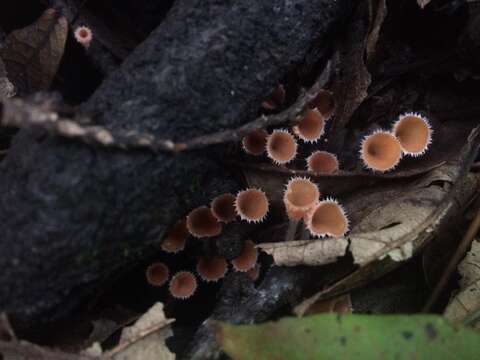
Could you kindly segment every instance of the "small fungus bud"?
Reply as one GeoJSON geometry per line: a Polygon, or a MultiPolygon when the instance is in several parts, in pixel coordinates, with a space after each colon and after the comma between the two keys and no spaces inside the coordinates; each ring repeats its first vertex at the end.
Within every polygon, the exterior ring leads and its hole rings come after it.
{"type": "Polygon", "coordinates": [[[294,177],[288,183],[284,195],[284,202],[287,212],[289,218],[293,220],[301,220],[308,212],[311,209],[318,203],[320,194],[317,185],[306,178],[294,177]]]}
{"type": "Polygon", "coordinates": [[[91,29],[85,26],[81,26],[76,28],[74,32],[74,36],[77,42],[81,44],[83,47],[88,48],[93,38],[93,35],[91,29]]]}
{"type": "Polygon", "coordinates": [[[232,194],[226,193],[215,197],[211,204],[211,210],[214,217],[219,221],[223,222],[228,223],[234,220],[236,216],[235,205],[235,201],[236,197],[232,194]]]}
{"type": "Polygon", "coordinates": [[[367,168],[377,171],[385,172],[391,170],[397,166],[402,157],[402,152],[400,143],[394,135],[385,131],[377,131],[372,134],[365,137],[362,142],[361,146],[360,157],[367,168]]]}
{"type": "Polygon", "coordinates": [[[170,282],[169,287],[170,294],[175,298],[184,300],[190,298],[195,292],[197,288],[197,281],[195,277],[191,272],[185,271],[180,271],[173,276],[170,282]]]}
{"type": "Polygon", "coordinates": [[[149,266],[146,270],[146,277],[147,281],[150,285],[158,287],[164,285],[168,281],[169,275],[169,270],[168,266],[161,262],[155,262],[149,266]]]}
{"type": "Polygon", "coordinates": [[[324,133],[325,123],[324,117],[322,115],[317,109],[310,109],[305,112],[302,118],[297,125],[293,127],[293,132],[301,139],[306,142],[315,142],[319,140],[324,133]]]}
{"type": "Polygon", "coordinates": [[[428,120],[419,114],[413,113],[406,113],[408,114],[401,115],[395,123],[393,127],[393,132],[399,141],[402,149],[405,154],[413,156],[419,156],[424,154],[427,150],[431,142],[432,136],[432,130],[428,120]]]}
{"type": "Polygon", "coordinates": [[[251,240],[247,240],[244,245],[244,247],[241,254],[231,262],[235,270],[241,272],[246,272],[255,267],[257,261],[258,255],[258,251],[255,247],[255,244],[251,240]]]}
{"type": "Polygon", "coordinates": [[[238,194],[235,201],[235,209],[240,218],[249,222],[259,222],[263,221],[267,214],[269,209],[269,202],[264,192],[258,189],[251,188],[240,192],[238,194]]]}
{"type": "Polygon", "coordinates": [[[211,237],[219,235],[221,232],[222,226],[215,217],[212,212],[211,209],[206,206],[202,206],[193,210],[189,213],[187,217],[186,224],[188,230],[193,236],[198,238],[205,237],[211,237]]]}
{"type": "Polygon", "coordinates": [[[245,152],[252,155],[260,155],[264,153],[266,148],[266,143],[268,135],[267,131],[263,129],[257,129],[243,138],[242,141],[242,146],[245,152]]]}
{"type": "Polygon", "coordinates": [[[228,265],[226,261],[223,257],[215,257],[209,258],[203,257],[198,260],[197,266],[197,272],[202,280],[209,282],[216,282],[224,277],[228,269],[228,265]]]}
{"type": "Polygon", "coordinates": [[[258,278],[260,274],[260,263],[257,262],[255,266],[246,272],[249,277],[254,281],[256,281],[258,278]]]}
{"type": "Polygon", "coordinates": [[[185,244],[187,239],[189,235],[189,232],[186,225],[186,219],[180,220],[171,228],[166,237],[161,244],[161,249],[166,252],[171,253],[176,253],[181,251],[185,248],[185,244]]]}
{"type": "Polygon", "coordinates": [[[285,164],[293,160],[297,153],[297,144],[294,137],[286,130],[275,130],[267,137],[267,154],[269,158],[273,160],[277,164],[285,164]]]}
{"type": "Polygon", "coordinates": [[[320,90],[314,99],[309,104],[310,108],[316,108],[323,116],[326,121],[333,115],[335,108],[335,100],[332,93],[326,90],[320,90]]]}
{"type": "Polygon", "coordinates": [[[327,199],[322,201],[308,213],[306,224],[308,229],[313,236],[320,237],[328,236],[339,237],[345,235],[349,229],[349,221],[342,206],[333,199],[327,199]]]}
{"type": "Polygon", "coordinates": [[[339,169],[339,164],[336,155],[325,151],[314,151],[307,159],[307,167],[308,171],[316,175],[323,174],[331,174],[336,173],[339,169]]]}
{"type": "Polygon", "coordinates": [[[274,110],[281,106],[284,103],[285,99],[285,90],[283,85],[279,84],[274,90],[273,92],[268,99],[262,102],[262,107],[268,110],[274,110]]]}

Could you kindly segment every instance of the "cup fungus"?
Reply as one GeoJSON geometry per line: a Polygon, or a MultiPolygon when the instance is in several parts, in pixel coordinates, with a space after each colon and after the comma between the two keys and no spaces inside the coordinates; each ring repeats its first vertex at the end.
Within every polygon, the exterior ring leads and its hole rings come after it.
{"type": "Polygon", "coordinates": [[[306,142],[315,142],[319,140],[324,133],[325,121],[323,115],[316,109],[308,109],[303,116],[303,118],[299,121],[297,125],[293,127],[293,132],[302,140],[306,142]]]}
{"type": "Polygon", "coordinates": [[[242,272],[246,272],[255,267],[257,260],[258,256],[258,252],[254,244],[251,240],[247,240],[244,245],[244,247],[240,255],[236,258],[231,261],[233,268],[237,271],[242,272]]]}
{"type": "Polygon", "coordinates": [[[424,154],[428,148],[431,142],[432,130],[428,120],[419,114],[413,113],[408,113],[400,116],[398,120],[394,123],[393,132],[399,141],[402,149],[405,154],[413,156],[419,156],[424,154]]]}
{"type": "Polygon", "coordinates": [[[76,28],[74,32],[74,36],[77,42],[81,44],[83,47],[88,48],[93,38],[93,35],[91,29],[85,26],[81,26],[76,28]]]}
{"type": "Polygon", "coordinates": [[[316,175],[321,174],[331,174],[337,172],[339,169],[339,164],[336,155],[325,151],[314,151],[307,159],[307,167],[308,171],[316,175]]]}
{"type": "Polygon", "coordinates": [[[235,205],[235,201],[236,197],[232,194],[226,193],[215,197],[211,204],[211,210],[214,217],[219,221],[223,222],[228,223],[234,220],[236,216],[235,205]]]}
{"type": "Polygon", "coordinates": [[[333,115],[335,108],[335,100],[332,93],[326,90],[320,90],[313,100],[309,103],[310,108],[316,108],[323,116],[327,120],[333,115]]]}
{"type": "Polygon", "coordinates": [[[306,225],[312,235],[318,237],[330,236],[337,237],[345,235],[348,231],[349,227],[349,221],[342,206],[333,199],[327,199],[322,201],[311,210],[307,217],[306,225]]]}
{"type": "Polygon", "coordinates": [[[171,253],[176,253],[181,251],[184,249],[186,241],[189,235],[189,232],[186,225],[186,219],[180,220],[171,228],[166,237],[161,244],[161,249],[166,252],[171,253]]]}
{"type": "Polygon", "coordinates": [[[161,286],[165,284],[168,280],[169,276],[169,270],[168,266],[161,262],[156,262],[147,267],[146,272],[146,278],[148,283],[153,286],[161,286]]]}
{"type": "Polygon", "coordinates": [[[294,177],[288,183],[285,191],[283,200],[286,208],[288,217],[293,220],[301,220],[308,212],[311,209],[318,203],[320,194],[317,185],[306,178],[294,177]]]}
{"type": "Polygon", "coordinates": [[[180,271],[175,274],[172,278],[169,285],[169,290],[171,295],[175,298],[184,300],[190,298],[195,292],[197,288],[197,281],[195,277],[191,272],[185,271],[180,271]]]}
{"type": "Polygon", "coordinates": [[[197,264],[197,272],[202,280],[209,282],[216,282],[224,277],[228,269],[228,265],[226,261],[223,257],[217,257],[208,258],[204,257],[200,258],[197,264]]]}
{"type": "Polygon", "coordinates": [[[297,144],[294,137],[286,130],[279,130],[275,130],[268,136],[266,148],[268,157],[278,164],[285,164],[291,161],[295,158],[297,151],[297,144]]]}
{"type": "Polygon", "coordinates": [[[235,209],[240,218],[249,222],[259,222],[263,221],[269,209],[269,202],[264,192],[258,189],[250,188],[251,189],[244,190],[238,193],[235,202],[235,209]]]}
{"type": "Polygon", "coordinates": [[[361,145],[360,157],[367,168],[377,171],[385,172],[391,170],[397,166],[402,157],[402,151],[400,143],[396,137],[391,133],[379,130],[364,138],[361,145]]]}
{"type": "Polygon", "coordinates": [[[245,136],[242,140],[242,146],[245,152],[252,155],[262,155],[265,151],[268,134],[267,130],[262,129],[258,129],[245,136]]]}
{"type": "Polygon", "coordinates": [[[212,213],[211,209],[206,206],[202,206],[193,210],[189,213],[187,217],[186,224],[188,230],[193,236],[198,238],[205,237],[211,237],[216,236],[220,234],[222,229],[221,225],[212,213]]]}
{"type": "Polygon", "coordinates": [[[283,85],[279,84],[274,90],[268,99],[262,102],[262,107],[268,110],[274,110],[276,109],[284,103],[285,99],[285,90],[283,85]]]}

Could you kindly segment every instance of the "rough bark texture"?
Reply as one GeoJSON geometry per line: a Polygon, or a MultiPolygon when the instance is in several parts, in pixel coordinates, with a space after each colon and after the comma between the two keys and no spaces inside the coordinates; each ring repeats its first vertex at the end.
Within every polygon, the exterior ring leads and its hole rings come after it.
{"type": "MultiPolygon", "coordinates": [[[[126,152],[95,148],[29,130],[22,130],[16,137],[7,157],[0,165],[0,221],[2,225],[2,236],[0,240],[0,310],[5,310],[20,322],[49,321],[65,314],[93,289],[90,285],[110,275],[125,264],[149,250],[148,246],[160,240],[169,225],[195,206],[206,203],[217,194],[238,189],[238,185],[217,161],[221,149],[212,148],[174,155],[130,151],[126,152]]],[[[269,1],[179,0],[161,25],[151,35],[99,89],[83,107],[82,112],[94,115],[96,123],[114,131],[119,129],[149,132],[175,141],[238,126],[253,119],[264,96],[317,46],[328,47],[338,22],[349,14],[350,0],[321,0],[269,1]]]]}

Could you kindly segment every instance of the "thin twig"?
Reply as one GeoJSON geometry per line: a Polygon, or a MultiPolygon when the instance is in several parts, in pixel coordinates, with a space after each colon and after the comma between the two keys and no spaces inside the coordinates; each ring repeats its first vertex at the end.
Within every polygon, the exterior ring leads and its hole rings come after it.
{"type": "Polygon", "coordinates": [[[480,208],[475,217],[471,223],[469,227],[457,249],[454,255],[451,259],[443,273],[439,281],[423,309],[423,312],[428,312],[436,302],[439,296],[444,289],[456,268],[458,264],[464,256],[471,243],[480,229],[480,208]]]}

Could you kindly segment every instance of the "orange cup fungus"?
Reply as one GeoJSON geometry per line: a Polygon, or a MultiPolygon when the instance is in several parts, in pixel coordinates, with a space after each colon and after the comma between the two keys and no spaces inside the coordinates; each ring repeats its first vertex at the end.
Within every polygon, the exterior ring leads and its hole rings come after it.
{"type": "Polygon", "coordinates": [[[333,174],[339,170],[339,163],[336,155],[325,151],[314,151],[307,159],[307,167],[308,171],[316,175],[323,174],[333,174]]]}
{"type": "Polygon", "coordinates": [[[308,229],[313,236],[320,237],[328,236],[339,237],[345,235],[349,229],[349,221],[342,206],[332,199],[327,199],[322,201],[311,210],[307,217],[306,225],[308,229]]]}
{"type": "Polygon", "coordinates": [[[226,261],[223,257],[215,257],[209,258],[203,257],[198,260],[197,266],[197,272],[202,280],[209,282],[216,282],[224,277],[228,269],[228,265],[226,261]]]}
{"type": "Polygon", "coordinates": [[[275,130],[268,136],[266,148],[268,157],[273,160],[277,164],[285,164],[293,160],[297,153],[297,144],[295,139],[293,135],[286,130],[279,130],[275,130]]]}
{"type": "Polygon", "coordinates": [[[257,155],[255,156],[261,155],[265,152],[268,133],[265,129],[258,129],[245,136],[242,140],[242,146],[245,152],[252,155],[257,155]]]}
{"type": "Polygon", "coordinates": [[[235,209],[240,218],[249,222],[259,222],[263,221],[267,214],[269,209],[269,202],[264,192],[258,189],[251,188],[246,190],[240,191],[237,196],[235,202],[235,209]]]}
{"type": "Polygon", "coordinates": [[[254,268],[257,262],[258,255],[258,251],[255,247],[255,245],[251,240],[247,240],[244,245],[244,247],[240,255],[236,258],[231,261],[233,268],[237,271],[242,272],[246,272],[254,268]]]}
{"type": "Polygon", "coordinates": [[[166,252],[171,253],[176,253],[181,251],[185,248],[185,244],[187,239],[189,235],[189,232],[186,225],[186,219],[180,220],[171,228],[166,237],[161,244],[161,249],[166,252]]]}
{"type": "Polygon", "coordinates": [[[305,113],[300,121],[293,128],[293,132],[302,140],[306,142],[315,142],[319,140],[324,133],[325,127],[325,120],[322,114],[316,109],[308,109],[305,113]]]}
{"type": "Polygon", "coordinates": [[[287,211],[288,217],[293,220],[301,220],[308,212],[308,211],[318,203],[320,194],[317,185],[306,178],[294,177],[288,183],[285,191],[283,200],[287,211]]]}
{"type": "Polygon", "coordinates": [[[400,143],[396,137],[391,133],[384,131],[377,131],[367,136],[363,140],[361,146],[360,157],[366,167],[372,170],[384,172],[391,170],[397,166],[402,157],[402,151],[400,143]]]}
{"type": "Polygon", "coordinates": [[[276,109],[284,103],[285,99],[285,90],[283,85],[279,84],[274,90],[268,99],[262,102],[262,107],[268,110],[274,110],[276,109]]]}
{"type": "Polygon", "coordinates": [[[81,44],[83,47],[88,48],[93,38],[93,35],[91,29],[85,26],[81,26],[76,28],[74,32],[74,36],[77,42],[81,44]]]}
{"type": "Polygon", "coordinates": [[[161,262],[156,262],[147,267],[146,272],[146,278],[148,283],[153,286],[158,286],[158,287],[163,285],[168,281],[169,277],[169,270],[168,266],[161,262]]]}
{"type": "Polygon", "coordinates": [[[211,204],[211,210],[214,217],[219,221],[226,223],[228,223],[234,220],[236,216],[235,205],[236,196],[230,193],[225,193],[214,198],[211,204]]]}
{"type": "Polygon", "coordinates": [[[205,237],[211,237],[219,235],[221,232],[222,226],[215,217],[212,212],[211,209],[206,206],[202,206],[193,210],[189,213],[187,217],[186,224],[188,230],[193,236],[198,238],[205,237]]]}
{"type": "Polygon", "coordinates": [[[191,272],[185,271],[180,271],[173,276],[170,282],[169,287],[169,291],[171,295],[175,298],[184,300],[190,298],[195,292],[197,288],[197,281],[195,277],[191,272]]]}
{"type": "Polygon", "coordinates": [[[316,108],[323,116],[327,120],[333,115],[335,108],[335,100],[332,93],[326,90],[320,90],[314,99],[309,104],[310,108],[316,108]]]}
{"type": "Polygon", "coordinates": [[[393,126],[393,132],[399,141],[402,149],[405,154],[413,156],[419,156],[424,154],[427,150],[431,142],[432,136],[432,130],[428,120],[419,114],[413,113],[407,113],[400,116],[393,126]]]}

